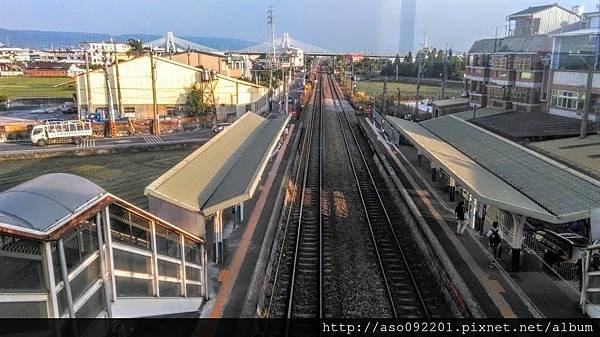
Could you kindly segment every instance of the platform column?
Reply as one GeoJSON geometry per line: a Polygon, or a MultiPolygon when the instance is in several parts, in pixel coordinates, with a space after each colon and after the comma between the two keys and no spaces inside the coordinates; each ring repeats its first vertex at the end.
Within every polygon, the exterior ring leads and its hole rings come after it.
{"type": "Polygon", "coordinates": [[[436,166],[435,165],[431,165],[431,180],[432,182],[436,182],[437,180],[437,176],[438,170],[436,166]]]}
{"type": "Polygon", "coordinates": [[[223,212],[224,211],[220,210],[215,213],[214,220],[214,238],[213,242],[214,256],[214,263],[218,264],[223,262],[223,233],[222,235],[223,227],[223,212]]]}
{"type": "Polygon", "coordinates": [[[422,151],[419,149],[417,149],[417,156],[418,166],[421,167],[422,161],[422,151]]]}
{"type": "Polygon", "coordinates": [[[241,224],[244,220],[244,202],[242,202],[244,201],[240,202],[239,209],[239,216],[240,222],[241,224]]]}
{"type": "Polygon", "coordinates": [[[519,272],[520,257],[522,244],[524,237],[524,226],[526,217],[518,215],[512,214],[513,221],[514,225],[513,232],[513,237],[510,243],[511,247],[511,259],[510,272],[519,272]]]}

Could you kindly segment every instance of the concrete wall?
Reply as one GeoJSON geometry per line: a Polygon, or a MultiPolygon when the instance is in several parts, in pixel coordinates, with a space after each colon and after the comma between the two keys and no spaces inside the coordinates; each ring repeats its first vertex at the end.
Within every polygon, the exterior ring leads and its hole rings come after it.
{"type": "Polygon", "coordinates": [[[149,207],[149,211],[153,214],[190,233],[205,239],[206,232],[204,216],[200,213],[193,212],[173,204],[149,195],[148,197],[149,207]]]}

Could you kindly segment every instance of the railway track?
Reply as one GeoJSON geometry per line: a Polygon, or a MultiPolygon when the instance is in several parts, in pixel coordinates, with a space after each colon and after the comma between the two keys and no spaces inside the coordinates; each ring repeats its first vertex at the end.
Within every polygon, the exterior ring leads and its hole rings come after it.
{"type": "Polygon", "coordinates": [[[388,296],[391,308],[395,318],[431,318],[430,314],[418,284],[415,279],[411,266],[421,261],[410,261],[394,228],[391,216],[388,211],[382,197],[350,121],[344,109],[343,103],[334,79],[328,73],[326,77],[332,94],[340,127],[343,132],[344,141],[364,211],[381,272],[388,296]]]}
{"type": "MultiPolygon", "coordinates": [[[[306,117],[303,139],[298,153],[292,179],[291,201],[285,210],[282,225],[281,241],[274,254],[270,286],[266,296],[265,318],[325,318],[340,313],[340,305],[349,294],[331,292],[331,285],[339,281],[339,269],[356,267],[334,265],[335,261],[340,261],[336,233],[341,231],[328,210],[329,199],[324,198],[323,183],[324,129],[335,127],[335,136],[344,139],[337,142],[337,149],[332,148],[327,151],[343,151],[349,162],[347,172],[354,176],[344,177],[346,186],[356,195],[351,197],[356,213],[352,213],[354,223],[363,233],[365,245],[360,255],[369,256],[366,270],[369,278],[377,279],[375,288],[365,290],[368,294],[377,293],[377,302],[372,305],[383,311],[369,311],[390,314],[396,318],[422,318],[441,317],[435,303],[441,298],[435,295],[435,291],[420,284],[431,285],[422,257],[407,231],[399,230],[394,224],[402,226],[404,219],[398,212],[385,191],[385,183],[378,174],[372,174],[377,168],[366,160],[371,158],[364,139],[359,139],[346,112],[336,83],[325,66],[320,66],[313,98],[313,110],[306,117]],[[332,101],[336,116],[329,115],[326,127],[323,118],[326,102],[330,113],[332,101]],[[367,229],[359,223],[364,221],[367,229]],[[326,100],[328,94],[331,98],[330,102],[326,100]]],[[[328,186],[337,190],[341,186],[328,186]]],[[[328,143],[333,134],[328,134],[328,143]]]]}
{"type": "Polygon", "coordinates": [[[321,189],[322,183],[322,129],[323,93],[320,75],[313,97],[313,107],[300,152],[300,160],[294,178],[293,204],[287,209],[284,238],[277,262],[275,276],[267,310],[267,317],[306,318],[322,317],[322,239],[321,189]]]}

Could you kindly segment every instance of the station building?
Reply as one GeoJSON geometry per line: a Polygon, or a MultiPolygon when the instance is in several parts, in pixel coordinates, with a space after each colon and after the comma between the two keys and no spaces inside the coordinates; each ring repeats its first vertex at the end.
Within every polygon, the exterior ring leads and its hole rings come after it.
{"type": "Polygon", "coordinates": [[[0,316],[6,318],[87,318],[116,317],[121,318],[187,314],[198,318],[198,311],[207,299],[206,284],[207,280],[206,253],[203,239],[136,207],[104,190],[86,179],[71,174],[48,174],[34,179],[0,193],[0,316]]]}
{"type": "Polygon", "coordinates": [[[219,73],[155,56],[144,55],[128,61],[112,65],[104,69],[96,70],[76,76],[76,92],[78,109],[82,117],[95,111],[106,115],[111,104],[118,117],[125,117],[135,119],[152,119],[155,105],[159,116],[164,116],[186,110],[186,105],[189,93],[193,90],[197,90],[202,94],[204,106],[211,111],[216,111],[217,120],[235,119],[247,111],[263,112],[268,108],[268,88],[226,76],[219,73]]]}

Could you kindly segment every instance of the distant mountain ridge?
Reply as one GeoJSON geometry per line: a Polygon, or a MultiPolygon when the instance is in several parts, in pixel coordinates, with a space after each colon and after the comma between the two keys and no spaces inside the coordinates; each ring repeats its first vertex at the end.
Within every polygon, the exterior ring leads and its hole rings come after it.
{"type": "MultiPolygon", "coordinates": [[[[108,40],[111,38],[118,42],[125,42],[129,39],[140,39],[147,42],[163,37],[163,35],[143,34],[123,34],[115,35],[100,33],[68,32],[54,31],[26,30],[15,30],[0,28],[0,43],[12,47],[39,49],[48,49],[52,48],[61,49],[68,49],[79,48],[80,42],[95,41],[99,42],[108,40]]],[[[232,51],[244,48],[254,44],[254,42],[236,38],[218,37],[192,37],[180,36],[174,33],[178,37],[219,50],[228,51],[232,51]]]]}

